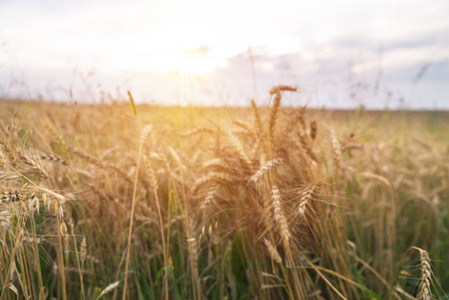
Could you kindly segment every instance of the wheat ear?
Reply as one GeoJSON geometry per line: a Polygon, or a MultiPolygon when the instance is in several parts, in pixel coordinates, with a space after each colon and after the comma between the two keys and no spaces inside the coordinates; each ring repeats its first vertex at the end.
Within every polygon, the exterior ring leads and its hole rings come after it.
{"type": "Polygon", "coordinates": [[[274,214],[275,220],[279,227],[282,240],[283,240],[285,246],[288,246],[291,235],[288,226],[286,218],[282,210],[281,203],[281,199],[279,191],[277,186],[273,184],[271,193],[274,211],[274,214]]]}
{"type": "Polygon", "coordinates": [[[430,283],[431,279],[431,270],[430,259],[427,251],[417,247],[412,247],[415,249],[420,253],[421,270],[420,285],[420,290],[418,294],[417,299],[422,300],[429,300],[433,298],[431,292],[431,287],[430,283]]]}

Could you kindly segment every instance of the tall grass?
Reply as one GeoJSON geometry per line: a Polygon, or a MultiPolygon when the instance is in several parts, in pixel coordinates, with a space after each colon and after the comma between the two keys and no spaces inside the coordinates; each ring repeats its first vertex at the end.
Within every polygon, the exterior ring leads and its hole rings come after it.
{"type": "Polygon", "coordinates": [[[135,107],[131,110],[125,105],[80,106],[0,102],[0,179],[1,199],[0,228],[1,298],[64,299],[247,299],[447,299],[449,248],[447,237],[449,198],[449,136],[440,129],[448,125],[447,119],[423,113],[386,113],[316,111],[281,106],[283,93],[296,92],[293,88],[278,85],[270,93],[274,104],[270,107],[258,107],[253,100],[251,108],[227,109],[135,107]]]}

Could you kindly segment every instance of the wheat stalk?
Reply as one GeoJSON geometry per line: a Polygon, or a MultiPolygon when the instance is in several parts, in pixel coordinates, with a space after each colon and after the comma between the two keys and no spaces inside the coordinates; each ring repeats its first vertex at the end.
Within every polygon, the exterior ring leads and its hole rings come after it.
{"type": "Polygon", "coordinates": [[[282,263],[282,259],[279,254],[276,248],[269,240],[265,238],[264,241],[264,242],[271,257],[274,260],[278,263],[280,264],[282,263]]]}
{"type": "Polygon", "coordinates": [[[169,145],[168,149],[171,156],[174,160],[178,168],[178,169],[183,170],[187,170],[187,168],[183,163],[180,157],[176,151],[170,146],[169,145]]]}
{"type": "Polygon", "coordinates": [[[431,291],[431,287],[430,283],[431,279],[431,270],[430,259],[427,251],[417,247],[411,247],[416,250],[420,253],[421,269],[420,286],[420,290],[417,299],[422,300],[429,300],[433,298],[431,291]]]}
{"type": "Polygon", "coordinates": [[[146,166],[148,173],[151,188],[155,191],[157,191],[158,187],[158,181],[154,171],[148,158],[145,154],[144,156],[144,162],[146,166]]]}
{"type": "Polygon", "coordinates": [[[6,231],[8,231],[11,226],[10,217],[9,211],[7,210],[4,210],[0,211],[0,227],[1,227],[6,231]]]}
{"type": "MultiPolygon", "coordinates": [[[[126,299],[127,285],[129,262],[131,247],[131,239],[133,230],[135,209],[137,196],[137,189],[140,164],[143,148],[144,143],[151,129],[151,127],[147,125],[144,129],[141,134],[139,146],[138,151],[137,163],[134,182],[132,198],[130,217],[129,228],[128,233],[127,244],[126,261],[125,268],[124,289],[122,297],[125,300],[126,299]]],[[[116,287],[119,284],[116,282],[116,287]]]]}
{"type": "Polygon", "coordinates": [[[175,180],[179,182],[182,182],[182,178],[172,171],[169,164],[167,159],[165,155],[159,152],[151,152],[150,155],[150,157],[155,159],[161,163],[159,164],[161,164],[165,174],[170,178],[175,180]]]}
{"type": "Polygon", "coordinates": [[[232,183],[233,179],[231,176],[225,173],[219,172],[210,172],[210,173],[196,180],[193,187],[192,186],[192,191],[194,192],[201,186],[207,183],[212,182],[219,182],[232,183]]]}
{"type": "Polygon", "coordinates": [[[296,92],[297,90],[297,88],[285,85],[277,85],[279,86],[275,86],[269,91],[270,95],[277,94],[281,92],[282,91],[289,91],[296,92]]]}
{"type": "Polygon", "coordinates": [[[342,166],[341,159],[341,148],[340,143],[336,135],[334,130],[331,128],[329,128],[330,135],[331,139],[332,155],[336,167],[337,173],[340,169],[341,171],[341,164],[342,166]]]}
{"type": "Polygon", "coordinates": [[[274,133],[275,129],[276,121],[277,116],[281,101],[281,96],[280,92],[277,92],[274,100],[270,114],[270,116],[268,126],[268,134],[270,145],[272,145],[274,137],[274,133]]]}
{"type": "Polygon", "coordinates": [[[116,281],[116,282],[109,284],[100,294],[96,299],[98,300],[99,299],[103,296],[107,294],[118,287],[121,281],[116,281]]]}
{"type": "Polygon", "coordinates": [[[303,217],[306,215],[307,206],[312,197],[313,196],[315,187],[306,187],[303,191],[300,199],[299,210],[300,215],[303,217]]]}
{"type": "Polygon", "coordinates": [[[200,210],[204,210],[208,207],[214,199],[214,196],[217,190],[220,185],[218,184],[214,184],[209,190],[204,200],[201,204],[200,206],[200,210]]]}
{"type": "Polygon", "coordinates": [[[284,160],[280,158],[277,158],[266,162],[251,178],[250,180],[255,183],[257,183],[261,177],[274,167],[280,166],[280,165],[284,164],[284,160]]]}
{"type": "Polygon", "coordinates": [[[315,120],[310,123],[310,136],[312,140],[315,140],[317,133],[317,123],[315,120]]]}
{"type": "Polygon", "coordinates": [[[256,130],[250,125],[244,122],[237,120],[233,120],[232,123],[244,129],[256,137],[258,136],[256,130]]]}
{"type": "Polygon", "coordinates": [[[86,239],[84,236],[83,239],[81,243],[80,250],[80,258],[83,265],[84,263],[84,262],[87,256],[87,244],[86,239]]]}
{"type": "Polygon", "coordinates": [[[68,149],[67,145],[65,141],[55,128],[53,127],[51,123],[47,122],[44,125],[51,133],[56,140],[58,144],[62,147],[65,153],[66,153],[68,149]]]}
{"type": "Polygon", "coordinates": [[[247,167],[251,172],[253,171],[253,167],[241,143],[234,135],[230,134],[229,135],[229,140],[233,149],[238,155],[240,159],[247,167]]]}
{"type": "Polygon", "coordinates": [[[39,159],[49,161],[55,162],[59,163],[63,165],[67,165],[67,161],[59,157],[53,155],[43,154],[39,156],[39,159]]]}
{"type": "Polygon", "coordinates": [[[180,134],[181,137],[187,137],[198,134],[204,133],[213,134],[213,130],[207,128],[201,127],[197,128],[196,128],[184,133],[180,134]]]}
{"type": "Polygon", "coordinates": [[[214,159],[207,161],[201,165],[201,170],[204,170],[210,168],[220,168],[226,170],[230,169],[229,168],[229,165],[224,162],[221,158],[214,158],[214,159]]]}
{"type": "Polygon", "coordinates": [[[285,246],[288,246],[291,235],[288,226],[286,218],[282,210],[281,203],[281,199],[279,191],[277,186],[273,184],[271,194],[272,202],[274,210],[274,216],[276,223],[279,227],[281,235],[281,237],[283,241],[285,246]]]}
{"type": "Polygon", "coordinates": [[[35,161],[29,157],[23,152],[19,150],[19,154],[22,159],[22,161],[26,164],[39,175],[44,178],[48,180],[49,176],[45,169],[41,166],[35,161]]]}
{"type": "MultiPolygon", "coordinates": [[[[111,163],[105,163],[96,158],[84,151],[75,147],[72,146],[68,148],[70,152],[82,158],[88,162],[101,169],[106,170],[110,169],[114,171],[121,177],[127,181],[128,183],[132,183],[133,181],[124,170],[121,169],[115,165],[111,163]]],[[[145,140],[142,134],[141,139],[141,140],[145,140]]]]}

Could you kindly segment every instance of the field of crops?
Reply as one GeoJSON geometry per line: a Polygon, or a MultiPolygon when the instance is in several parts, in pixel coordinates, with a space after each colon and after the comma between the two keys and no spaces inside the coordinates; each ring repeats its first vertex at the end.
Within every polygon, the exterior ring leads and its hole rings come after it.
{"type": "Polygon", "coordinates": [[[327,111],[283,106],[282,97],[290,88],[281,86],[272,88],[269,107],[258,106],[254,101],[246,108],[165,107],[129,104],[85,105],[0,101],[0,261],[1,299],[328,299],[449,299],[449,112],[411,112],[327,111]]]}

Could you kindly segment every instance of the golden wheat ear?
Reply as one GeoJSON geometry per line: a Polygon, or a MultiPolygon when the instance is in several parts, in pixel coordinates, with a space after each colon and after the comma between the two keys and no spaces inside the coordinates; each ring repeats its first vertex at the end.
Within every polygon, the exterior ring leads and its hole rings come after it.
{"type": "Polygon", "coordinates": [[[276,94],[281,92],[282,91],[289,91],[296,92],[298,88],[285,85],[277,85],[279,86],[275,86],[269,91],[270,95],[276,94]]]}
{"type": "Polygon", "coordinates": [[[272,203],[274,211],[274,216],[276,223],[279,227],[280,234],[282,239],[284,243],[284,247],[288,247],[291,236],[290,229],[289,231],[287,220],[284,214],[281,204],[281,198],[278,187],[274,185],[273,184],[271,193],[272,203]]]}
{"type": "Polygon", "coordinates": [[[411,248],[417,250],[420,254],[420,265],[421,269],[420,286],[419,292],[417,298],[417,299],[422,300],[430,300],[434,297],[433,296],[431,292],[431,281],[432,273],[430,259],[427,251],[417,247],[413,247],[411,248]]]}

